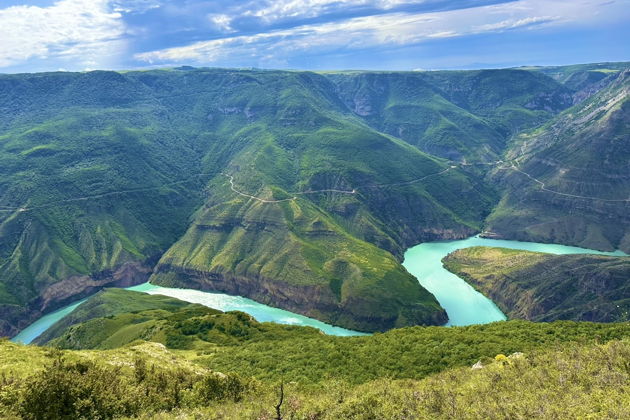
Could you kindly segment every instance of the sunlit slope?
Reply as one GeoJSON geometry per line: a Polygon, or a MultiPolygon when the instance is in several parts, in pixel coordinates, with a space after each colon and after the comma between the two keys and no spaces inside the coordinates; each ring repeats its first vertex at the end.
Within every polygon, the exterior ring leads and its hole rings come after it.
{"type": "Polygon", "coordinates": [[[73,333],[71,341],[65,347],[95,348],[101,341],[114,342],[116,347],[121,345],[120,340],[127,340],[125,344],[141,338],[146,339],[150,338],[147,331],[151,328],[156,329],[154,324],[146,322],[156,316],[167,317],[178,311],[186,311],[190,315],[195,313],[204,314],[219,313],[219,311],[160,295],[154,295],[122,289],[108,288],[100,291],[85,301],[69,314],[58,321],[34,340],[34,344],[44,344],[55,338],[67,333],[67,330],[78,324],[88,324],[92,319],[105,318],[80,334],[73,333]],[[114,317],[122,315],[123,322],[115,322],[114,317]],[[122,333],[118,333],[118,329],[126,330],[122,333]],[[114,327],[106,324],[116,325],[114,327]]]}
{"type": "Polygon", "coordinates": [[[316,384],[331,378],[354,384],[363,383],[381,378],[404,379],[419,379],[450,367],[470,366],[483,357],[559,347],[567,347],[575,343],[599,343],[628,338],[630,327],[627,323],[600,324],[587,322],[558,321],[549,323],[513,321],[463,327],[416,327],[397,329],[381,334],[359,337],[342,337],[326,335],[314,328],[258,322],[242,312],[221,312],[198,305],[184,303],[175,299],[153,295],[138,296],[136,291],[107,290],[84,303],[84,309],[72,320],[48,335],[48,345],[73,349],[123,349],[142,340],[157,342],[173,350],[184,350],[181,354],[190,360],[216,371],[231,373],[266,381],[293,380],[305,384],[316,384]],[[98,311],[91,314],[88,309],[98,311]]]}
{"type": "Polygon", "coordinates": [[[327,75],[335,84],[340,96],[349,108],[373,127],[402,139],[424,151],[457,161],[472,162],[489,162],[497,160],[504,150],[507,139],[517,131],[540,124],[571,104],[571,90],[546,76],[527,71],[506,69],[457,72],[358,73],[334,73],[327,75]]]}
{"type": "Polygon", "coordinates": [[[373,131],[343,109],[339,102],[327,96],[331,84],[321,76],[296,74],[285,76],[282,84],[266,82],[270,74],[255,75],[264,81],[267,90],[260,90],[255,81],[243,82],[234,95],[225,95],[210,114],[212,127],[223,140],[223,146],[236,151],[219,176],[211,182],[211,194],[186,234],[164,254],[151,280],[159,284],[171,286],[193,285],[199,288],[239,294],[353,329],[372,330],[419,323],[438,323],[446,319],[434,301],[399,264],[390,252],[400,256],[405,245],[424,239],[462,236],[478,228],[478,222],[492,201],[492,194],[474,179],[398,140],[373,131]],[[249,102],[243,102],[243,91],[252,93],[249,102]]]}
{"type": "Polygon", "coordinates": [[[517,318],[535,321],[551,321],[561,319],[603,322],[628,321],[630,313],[630,258],[595,255],[556,255],[500,248],[474,247],[459,250],[449,255],[443,260],[446,268],[465,279],[477,289],[489,297],[511,318],[517,318]]]}
{"type": "Polygon", "coordinates": [[[38,315],[111,284],[124,285],[146,281],[156,262],[167,249],[154,279],[162,283],[197,285],[197,271],[232,279],[219,289],[259,297],[266,290],[265,302],[296,310],[306,295],[313,306],[298,310],[329,321],[369,330],[421,323],[442,323],[446,317],[435,301],[397,262],[405,247],[422,240],[465,236],[479,229],[495,198],[492,192],[477,180],[395,138],[376,131],[351,112],[339,98],[331,81],[314,73],[218,70],[162,70],[130,73],[100,72],[0,76],[2,112],[0,116],[0,309],[3,334],[13,334],[38,315]]]}
{"type": "Polygon", "coordinates": [[[352,338],[328,337],[308,328],[261,324],[237,318],[238,312],[177,320],[177,313],[163,325],[204,346],[191,350],[172,350],[159,343],[138,341],[129,345],[109,350],[59,350],[0,341],[0,375],[5,378],[0,399],[0,416],[7,418],[171,418],[203,417],[232,419],[255,418],[272,418],[277,415],[280,383],[284,384],[284,402],[279,408],[283,418],[363,419],[368,418],[541,418],[588,417],[627,418],[629,414],[627,361],[630,355],[627,325],[562,322],[543,324],[515,321],[463,328],[406,328],[371,337],[352,338]]]}
{"type": "Polygon", "coordinates": [[[40,310],[49,310],[107,283],[128,284],[146,279],[151,269],[151,258],[158,256],[185,230],[188,216],[198,204],[203,181],[193,142],[172,127],[163,108],[141,86],[116,73],[96,72],[83,74],[14,75],[1,77],[3,111],[0,120],[3,128],[0,134],[0,248],[0,313],[2,334],[12,333],[40,310]]]}
{"type": "Polygon", "coordinates": [[[500,203],[488,220],[488,230],[502,236],[524,240],[563,243],[605,250],[619,249],[630,251],[630,89],[628,71],[624,71],[607,87],[585,101],[571,108],[540,128],[517,137],[509,149],[507,163],[494,170],[491,179],[506,190],[500,203]]]}

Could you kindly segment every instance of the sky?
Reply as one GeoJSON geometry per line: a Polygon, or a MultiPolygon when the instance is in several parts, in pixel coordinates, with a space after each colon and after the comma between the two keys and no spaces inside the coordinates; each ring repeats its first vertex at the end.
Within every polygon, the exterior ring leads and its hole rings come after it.
{"type": "Polygon", "coordinates": [[[491,68],[530,65],[559,65],[594,62],[630,60],[630,0],[226,0],[0,0],[0,73],[110,69],[114,70],[180,66],[237,67],[325,70],[354,69],[407,70],[491,68]]]}

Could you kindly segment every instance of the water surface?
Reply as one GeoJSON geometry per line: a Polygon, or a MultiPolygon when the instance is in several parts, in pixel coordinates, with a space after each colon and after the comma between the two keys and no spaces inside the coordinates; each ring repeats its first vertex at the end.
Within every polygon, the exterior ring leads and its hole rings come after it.
{"type": "Polygon", "coordinates": [[[449,317],[449,322],[445,325],[456,326],[487,323],[507,319],[501,311],[491,300],[480,293],[462,279],[444,268],[441,261],[447,254],[459,249],[477,246],[499,247],[556,254],[594,254],[614,256],[623,256],[628,255],[620,251],[604,252],[582,248],[562,245],[480,238],[477,236],[462,240],[427,242],[408,249],[404,256],[403,266],[419,280],[420,284],[432,293],[446,311],[449,317]]]}
{"type": "MultiPolygon", "coordinates": [[[[409,272],[418,278],[421,285],[434,294],[441,305],[448,313],[449,321],[446,325],[465,325],[487,323],[507,319],[496,305],[460,278],[446,270],[441,263],[442,258],[454,250],[475,246],[501,247],[557,254],[578,254],[585,253],[618,256],[628,255],[620,251],[606,252],[562,245],[490,239],[472,237],[464,240],[427,242],[413,247],[406,251],[403,264],[409,272]]],[[[327,334],[340,336],[363,335],[363,333],[333,326],[308,317],[265,305],[244,297],[186,289],[168,288],[145,283],[127,289],[146,293],[165,295],[189,302],[200,304],[223,311],[241,311],[249,314],[259,321],[315,327],[327,334]]],[[[14,342],[30,343],[56,322],[70,313],[87,299],[83,299],[42,317],[13,338],[14,342]]]]}
{"type": "Polygon", "coordinates": [[[241,311],[250,314],[259,322],[272,322],[285,324],[316,327],[326,334],[339,336],[366,335],[359,332],[330,325],[312,318],[308,317],[285,310],[268,306],[247,298],[218,293],[205,292],[197,290],[191,289],[168,288],[155,285],[149,283],[145,283],[140,285],[128,288],[130,290],[173,297],[186,302],[201,304],[205,306],[223,311],[241,311]]]}
{"type": "MultiPolygon", "coordinates": [[[[345,336],[366,335],[363,333],[330,325],[320,321],[284,310],[268,306],[243,297],[217,293],[206,292],[190,289],[169,288],[153,285],[148,282],[143,284],[127,288],[129,290],[153,294],[165,295],[192,303],[197,303],[223,311],[241,311],[250,314],[259,322],[275,322],[275,323],[314,327],[329,335],[345,336]]],[[[83,299],[42,317],[26,328],[11,340],[14,342],[30,343],[58,321],[66,316],[87,299],[83,299]]]]}
{"type": "Polygon", "coordinates": [[[59,320],[63,318],[70,313],[88,298],[76,302],[43,316],[23,330],[17,335],[11,339],[11,341],[29,344],[43,333],[51,326],[59,320]]]}

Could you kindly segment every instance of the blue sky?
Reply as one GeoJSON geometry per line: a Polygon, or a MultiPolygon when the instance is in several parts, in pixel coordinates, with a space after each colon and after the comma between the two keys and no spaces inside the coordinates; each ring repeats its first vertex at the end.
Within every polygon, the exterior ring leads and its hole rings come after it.
{"type": "Polygon", "coordinates": [[[0,73],[67,70],[76,71],[95,69],[129,69],[186,65],[196,66],[282,68],[322,70],[333,69],[356,69],[395,70],[506,67],[524,65],[555,65],[591,62],[630,60],[630,0],[272,0],[0,0],[0,73]]]}

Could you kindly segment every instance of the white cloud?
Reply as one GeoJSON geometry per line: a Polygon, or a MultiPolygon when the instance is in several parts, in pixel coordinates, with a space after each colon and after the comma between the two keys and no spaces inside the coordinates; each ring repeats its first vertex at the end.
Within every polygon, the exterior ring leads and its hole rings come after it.
{"type": "MultiPolygon", "coordinates": [[[[297,52],[311,54],[366,48],[411,45],[434,39],[464,36],[522,28],[532,29],[572,23],[585,24],[601,18],[601,0],[579,0],[570,2],[562,0],[523,0],[516,2],[431,13],[390,13],[379,15],[353,18],[341,21],[304,25],[288,29],[276,30],[250,35],[235,35],[213,40],[197,42],[190,45],[136,54],[135,59],[151,63],[178,62],[184,61],[202,63],[211,63],[226,59],[256,57],[260,60],[273,56],[277,60],[284,60],[297,52]]],[[[281,0],[268,7],[252,13],[260,17],[276,18],[280,16],[289,16],[311,8],[317,11],[340,2],[329,0],[281,0]]],[[[343,3],[361,4],[378,4],[383,8],[398,5],[403,0],[375,0],[371,1],[351,0],[343,3]]]]}
{"type": "Polygon", "coordinates": [[[213,15],[209,18],[220,17],[223,25],[230,27],[234,18],[246,16],[257,18],[267,24],[272,24],[278,21],[290,19],[306,19],[319,17],[327,13],[342,12],[352,9],[362,7],[385,11],[401,6],[420,5],[428,0],[268,0],[264,1],[258,0],[241,3],[237,2],[226,10],[230,12],[226,14],[213,15]]]}
{"type": "Polygon", "coordinates": [[[112,5],[113,10],[117,12],[130,13],[142,13],[147,11],[153,9],[161,7],[161,3],[160,0],[113,0],[112,5]]]}
{"type": "Polygon", "coordinates": [[[447,31],[445,31],[433,33],[426,36],[429,38],[445,38],[454,37],[460,35],[456,32],[451,30],[447,31]]]}
{"type": "Polygon", "coordinates": [[[225,14],[213,14],[208,16],[209,20],[213,23],[215,27],[224,32],[232,32],[233,28],[231,26],[231,21],[232,21],[231,17],[225,14]]]}
{"type": "Polygon", "coordinates": [[[21,63],[34,58],[44,59],[59,58],[75,61],[78,66],[100,66],[121,52],[125,44],[121,39],[124,34],[124,26],[119,12],[110,11],[109,0],[60,0],[48,7],[24,6],[14,6],[0,10],[0,67],[5,67],[21,63]]]}
{"type": "Polygon", "coordinates": [[[498,31],[508,29],[512,29],[520,27],[549,22],[557,22],[561,20],[561,17],[541,16],[534,17],[530,17],[521,19],[510,19],[504,20],[500,22],[482,25],[475,27],[475,30],[481,32],[494,31],[498,31]]]}
{"type": "Polygon", "coordinates": [[[361,6],[366,6],[384,10],[388,10],[397,6],[418,4],[425,3],[427,0],[346,0],[342,1],[338,0],[274,0],[261,7],[245,14],[259,17],[268,22],[279,20],[279,19],[301,17],[301,18],[316,17],[328,11],[343,8],[349,8],[361,6]]]}

